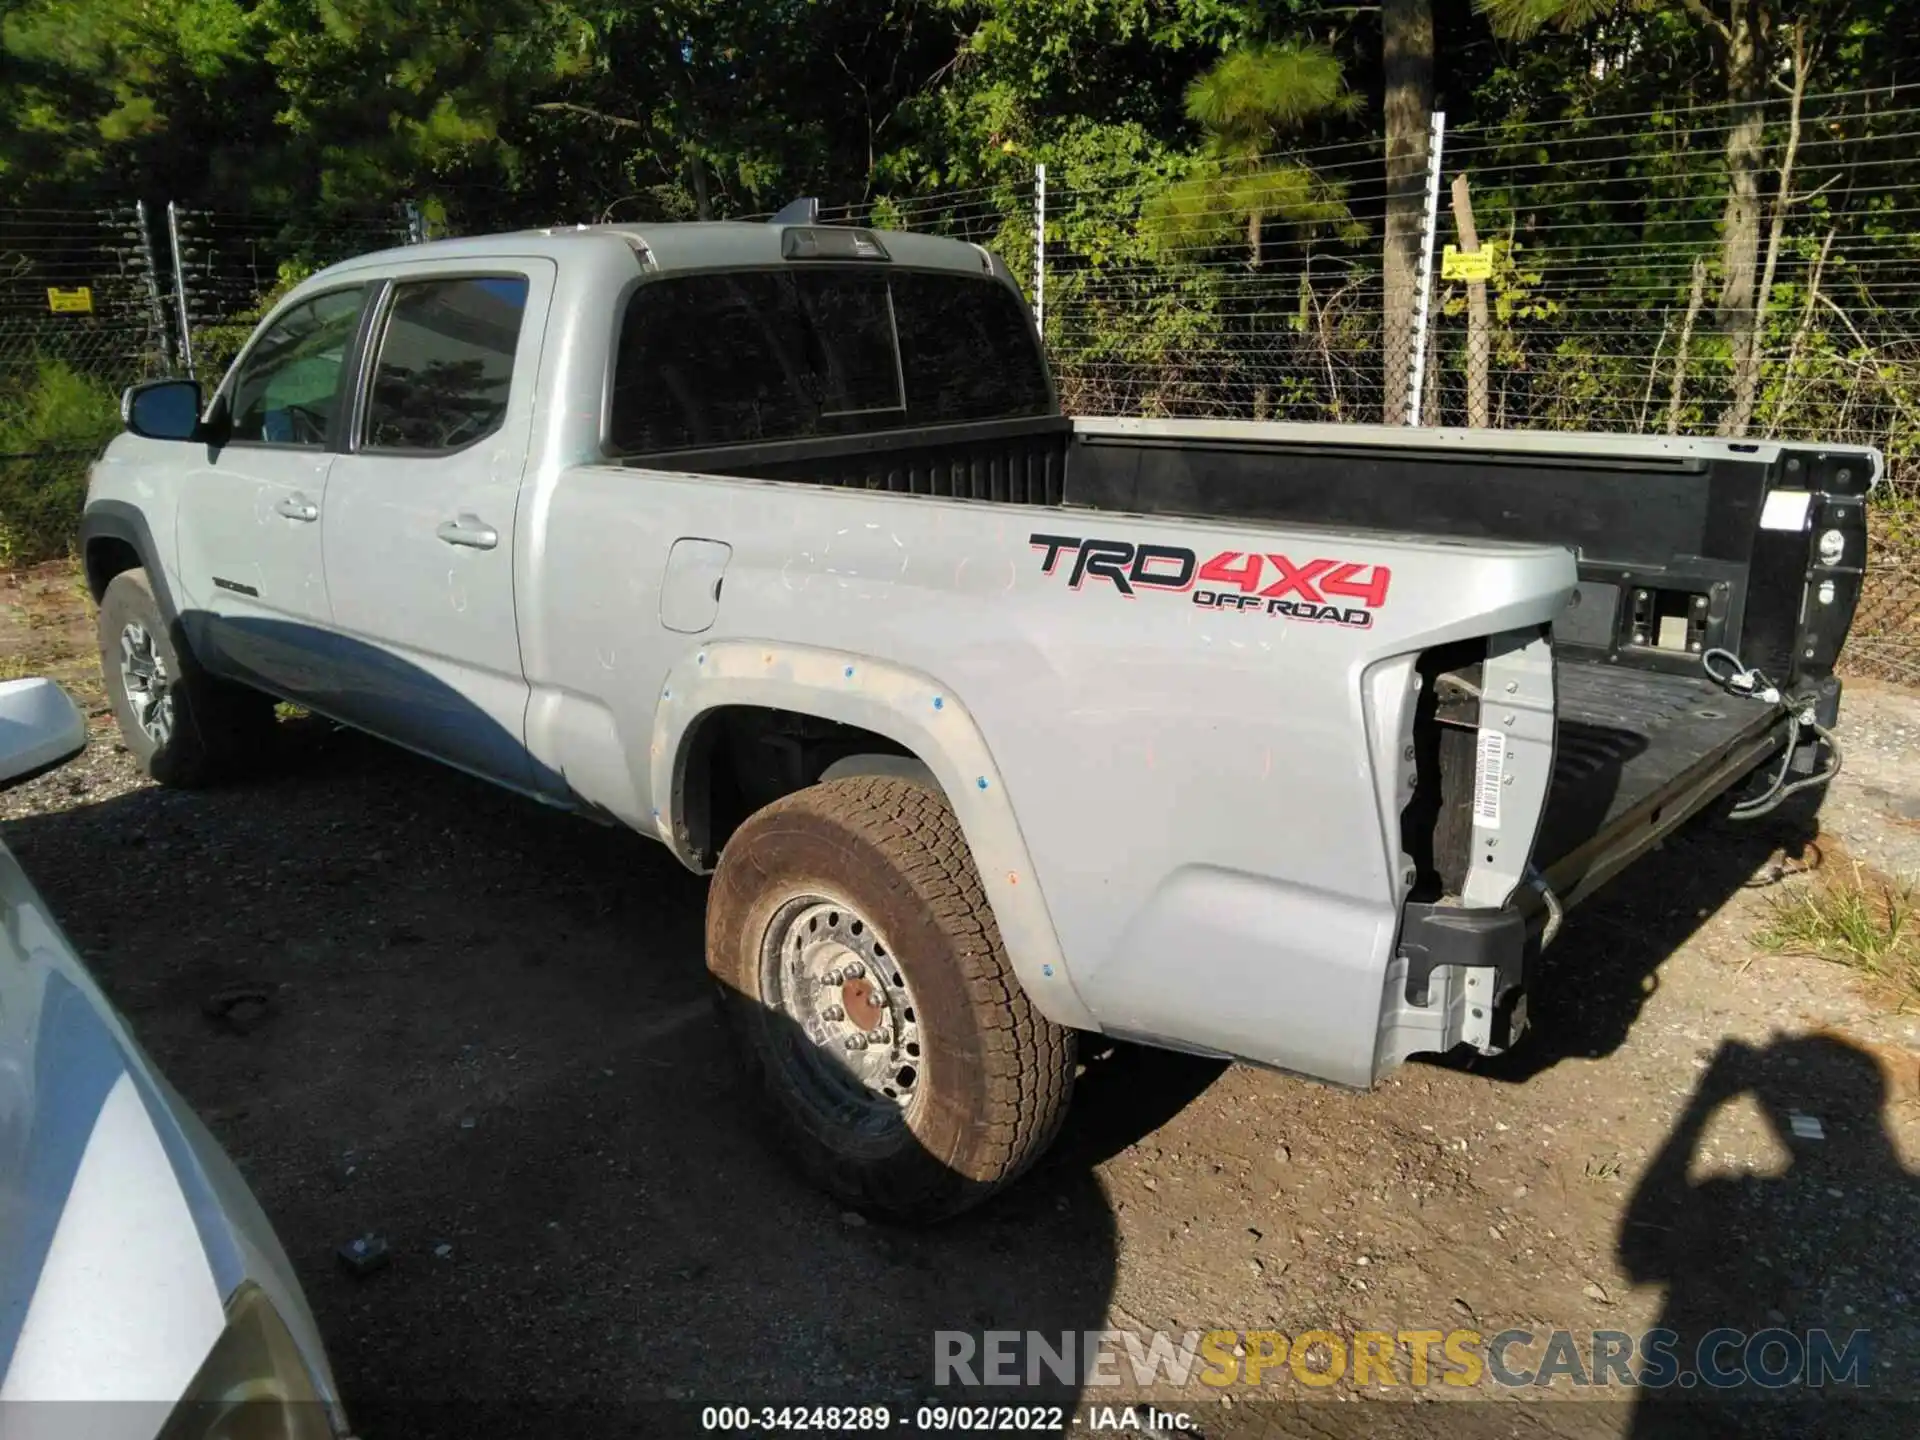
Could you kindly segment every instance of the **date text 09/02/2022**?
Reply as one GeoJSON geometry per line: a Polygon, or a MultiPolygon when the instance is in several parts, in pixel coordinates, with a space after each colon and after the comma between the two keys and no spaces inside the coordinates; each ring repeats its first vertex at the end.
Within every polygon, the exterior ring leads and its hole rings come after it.
{"type": "Polygon", "coordinates": [[[827,1433],[880,1432],[898,1428],[913,1434],[961,1433],[1058,1435],[1070,1427],[1092,1431],[1181,1433],[1192,1428],[1192,1419],[1185,1411],[1169,1411],[1129,1405],[1091,1406],[1083,1414],[1059,1405],[938,1405],[921,1405],[912,1411],[884,1406],[705,1406],[701,1413],[702,1428],[708,1431],[757,1433],[779,1431],[827,1433]]]}

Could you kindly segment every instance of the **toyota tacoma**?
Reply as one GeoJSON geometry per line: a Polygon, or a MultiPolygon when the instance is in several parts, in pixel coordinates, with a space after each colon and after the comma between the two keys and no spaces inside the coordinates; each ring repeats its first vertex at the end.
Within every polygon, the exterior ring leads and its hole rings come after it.
{"type": "Polygon", "coordinates": [[[155,781],[193,786],[258,761],[284,699],[547,803],[653,835],[694,871],[711,872],[705,954],[742,1057],[804,1171],[851,1206],[913,1220],[951,1215],[1018,1175],[1053,1139],[1068,1101],[1081,1031],[1255,1063],[1362,1088],[1413,1054],[1511,1046],[1562,913],[1720,796],[1752,815],[1829,775],[1840,687],[1831,673],[1860,589],[1874,451],[1823,444],[1064,416],[1018,286],[994,254],[951,239],[780,221],[546,230],[435,242],[358,258],[312,276],[275,305],[209,398],[190,380],[139,385],[92,476],[81,541],[108,685],[126,744],[155,781]]]}

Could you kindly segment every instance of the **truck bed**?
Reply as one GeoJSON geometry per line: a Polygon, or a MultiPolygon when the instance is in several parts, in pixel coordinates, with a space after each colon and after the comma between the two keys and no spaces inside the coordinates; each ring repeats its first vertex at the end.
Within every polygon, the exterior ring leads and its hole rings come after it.
{"type": "MultiPolygon", "coordinates": [[[[1562,902],[1575,903],[1780,750],[1785,729],[1779,707],[1730,695],[1704,676],[1702,654],[1724,648],[1782,685],[1820,694],[1828,711],[1838,703],[1831,667],[1851,618],[1863,569],[1865,496],[1878,462],[1857,448],[1702,439],[1190,422],[1077,420],[1067,468],[1065,502],[1099,508],[1213,515],[1563,544],[1579,562],[1576,602],[1553,623],[1557,714],[1555,771],[1531,858],[1562,902]],[[1828,565],[1812,554],[1811,536],[1831,529],[1844,535],[1843,560],[1828,565]]],[[[1465,847],[1464,776],[1449,775],[1435,843],[1442,853],[1465,847]]],[[[1471,776],[1471,745],[1451,762],[1471,776]]]]}
{"type": "MultiPolygon", "coordinates": [[[[1390,429],[1385,427],[1072,419],[1055,415],[631,458],[627,463],[912,494],[1105,512],[1194,516],[1565,544],[1580,563],[1577,602],[1554,624],[1558,710],[1556,767],[1533,859],[1563,901],[1575,902],[1779,750],[1783,735],[1778,708],[1727,694],[1702,674],[1701,654],[1723,647],[1782,682],[1822,688],[1838,704],[1830,667],[1847,630],[1863,573],[1864,497],[1878,462],[1857,448],[1667,438],[1390,429]],[[1832,528],[1847,535],[1847,560],[1821,565],[1810,556],[1809,532],[1832,528]],[[1763,518],[1775,490],[1803,501],[1800,523],[1782,527],[1763,518]]],[[[1449,776],[1438,851],[1465,848],[1464,789],[1460,776],[1449,776]]],[[[1472,765],[1470,743],[1452,765],[1472,765]]]]}
{"type": "Polygon", "coordinates": [[[1704,678],[1573,661],[1558,667],[1555,769],[1547,806],[1535,847],[1535,863],[1570,900],[1601,882],[1586,861],[1600,837],[1619,837],[1635,824],[1667,829],[1665,807],[1692,788],[1690,781],[1710,775],[1736,757],[1743,770],[1775,749],[1777,710],[1761,702],[1731,696],[1704,678]]]}

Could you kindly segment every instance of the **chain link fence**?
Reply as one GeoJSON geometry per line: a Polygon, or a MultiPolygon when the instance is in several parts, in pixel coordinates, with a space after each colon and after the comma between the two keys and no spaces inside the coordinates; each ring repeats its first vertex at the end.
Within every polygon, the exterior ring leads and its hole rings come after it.
{"type": "Polygon", "coordinates": [[[1447,137],[1443,162],[1452,182],[1438,216],[1442,241],[1486,250],[1483,281],[1436,277],[1432,421],[1464,424],[1477,407],[1495,426],[1817,437],[1885,447],[1897,479],[1911,481],[1920,390],[1920,202],[1911,161],[1920,133],[1920,108],[1880,93],[1784,100],[1763,108],[1761,191],[1749,216],[1729,215],[1725,143],[1733,122],[1725,110],[1694,112],[1685,124],[1647,128],[1645,116],[1455,133],[1447,137]],[[1750,265],[1729,246],[1729,232],[1742,225],[1753,240],[1750,265]]]}
{"type": "Polygon", "coordinates": [[[1852,673],[1866,675],[1920,688],[1920,532],[1915,529],[1912,496],[1870,513],[1868,576],[1843,655],[1843,668],[1852,673]]]}
{"type": "Polygon", "coordinates": [[[1403,276],[1397,305],[1389,305],[1382,253],[1386,192],[1382,145],[1367,142],[1257,157],[1232,167],[1203,162],[1115,184],[1063,175],[1049,191],[1044,259],[1045,335],[1065,400],[1076,412],[1374,423],[1404,414],[1405,368],[1414,321],[1412,276],[1403,276]]]}
{"type": "MultiPolygon", "coordinates": [[[[997,252],[1029,292],[1069,412],[1809,438],[1875,444],[1889,457],[1889,480],[1876,506],[1871,574],[1845,661],[1853,670],[1920,684],[1920,118],[1920,85],[1893,90],[1780,99],[1759,107],[1753,206],[1729,210],[1728,133],[1751,120],[1724,107],[1451,130],[1436,116],[1423,154],[1399,161],[1391,182],[1380,140],[1305,147],[1229,161],[1196,156],[1118,167],[1108,158],[988,185],[823,207],[819,221],[945,234],[997,252]]],[[[0,213],[0,386],[0,559],[10,533],[43,532],[62,511],[71,479],[23,523],[41,475],[71,476],[98,442],[82,425],[21,424],[25,394],[45,413],[79,401],[44,393],[78,375],[103,392],[168,367],[215,378],[278,292],[322,264],[425,236],[410,206],[306,219],[168,206],[146,222],[140,209],[0,213]],[[90,312],[49,310],[52,293],[91,288],[90,312]]]]}
{"type": "Polygon", "coordinates": [[[170,334],[161,311],[152,237],[140,206],[91,210],[0,210],[0,563],[33,559],[66,546],[84,490],[86,465],[118,426],[117,387],[167,368],[170,334]]]}
{"type": "Polygon", "coordinates": [[[1046,344],[1070,408],[1085,412],[1687,434],[1810,439],[1877,445],[1888,457],[1888,478],[1876,504],[1872,568],[1846,660],[1853,671],[1920,684],[1920,167],[1920,86],[1899,90],[1779,99],[1757,111],[1755,197],[1741,214],[1729,207],[1728,135],[1746,119],[1725,108],[1447,131],[1435,116],[1415,244],[1390,243],[1385,160],[1379,144],[1320,146],[1118,182],[1052,177],[1034,293],[1043,293],[1046,344]]]}

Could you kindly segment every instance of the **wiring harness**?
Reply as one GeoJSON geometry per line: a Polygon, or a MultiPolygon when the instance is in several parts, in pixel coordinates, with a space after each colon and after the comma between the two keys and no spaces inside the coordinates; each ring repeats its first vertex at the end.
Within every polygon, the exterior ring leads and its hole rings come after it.
{"type": "Polygon", "coordinates": [[[1733,820],[1751,820],[1771,812],[1792,795],[1829,783],[1842,771],[1843,748],[1830,730],[1816,722],[1811,701],[1791,701],[1783,695],[1778,685],[1758,669],[1748,667],[1731,651],[1715,647],[1702,654],[1702,665],[1707,676],[1729,694],[1778,706],[1788,719],[1788,733],[1779,768],[1764,793],[1735,805],[1728,813],[1733,820]],[[1812,731],[1827,748],[1831,759],[1826,769],[1791,783],[1787,780],[1803,729],[1812,731]]]}

